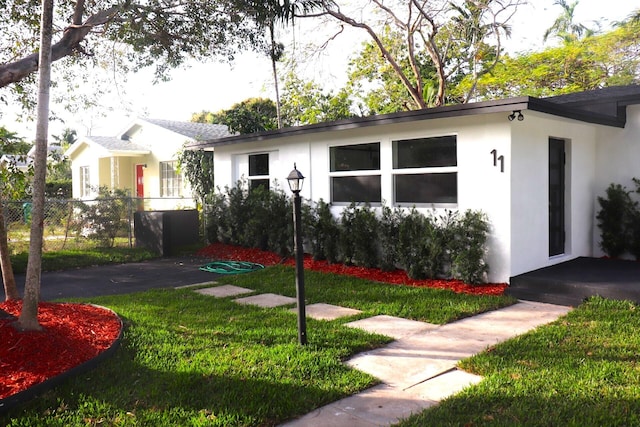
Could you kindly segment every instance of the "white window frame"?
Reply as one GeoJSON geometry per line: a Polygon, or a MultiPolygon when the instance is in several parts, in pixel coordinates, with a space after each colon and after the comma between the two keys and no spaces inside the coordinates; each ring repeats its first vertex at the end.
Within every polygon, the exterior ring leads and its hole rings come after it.
{"type": "Polygon", "coordinates": [[[84,198],[88,197],[92,195],[91,183],[90,178],[90,166],[79,166],[80,188],[80,198],[84,198]]]}
{"type": "Polygon", "coordinates": [[[183,183],[182,174],[177,171],[178,160],[171,160],[169,161],[162,161],[159,163],[160,179],[160,196],[169,198],[174,197],[182,197],[183,183]]]}
{"type": "Polygon", "coordinates": [[[456,149],[456,166],[450,166],[425,167],[405,168],[393,167],[392,172],[393,206],[399,206],[435,207],[437,208],[454,209],[458,207],[459,182],[457,183],[456,194],[456,203],[422,202],[414,202],[408,201],[398,202],[396,196],[397,190],[396,177],[403,175],[428,175],[446,173],[455,173],[457,179],[459,170],[457,161],[458,155],[458,146],[457,135],[438,135],[440,136],[422,137],[392,140],[392,150],[393,162],[395,165],[395,150],[393,150],[393,143],[396,141],[405,141],[413,139],[417,140],[435,138],[446,136],[455,137],[456,149]]]}
{"type": "Polygon", "coordinates": [[[329,173],[329,177],[330,199],[332,204],[340,206],[341,205],[349,205],[351,201],[335,201],[333,191],[333,178],[349,177],[353,177],[376,176],[380,178],[381,189],[380,194],[380,201],[373,201],[369,202],[363,201],[354,201],[359,204],[368,203],[372,206],[380,206],[383,200],[382,193],[382,186],[383,188],[381,168],[382,160],[381,156],[382,144],[380,141],[370,141],[366,142],[361,142],[350,144],[339,144],[328,146],[329,158],[331,160],[331,150],[335,148],[359,145],[378,144],[378,147],[380,159],[380,164],[378,169],[373,169],[363,170],[359,169],[355,170],[337,171],[331,171],[331,164],[328,165],[329,173]]]}
{"type": "Polygon", "coordinates": [[[248,154],[247,159],[247,176],[249,188],[250,190],[252,187],[252,181],[256,180],[265,180],[269,181],[268,188],[269,190],[271,187],[271,179],[270,175],[271,171],[271,156],[269,152],[260,152],[256,153],[252,153],[248,154]],[[267,155],[268,174],[264,175],[251,175],[251,170],[250,166],[251,162],[251,156],[260,156],[262,155],[267,155]]]}

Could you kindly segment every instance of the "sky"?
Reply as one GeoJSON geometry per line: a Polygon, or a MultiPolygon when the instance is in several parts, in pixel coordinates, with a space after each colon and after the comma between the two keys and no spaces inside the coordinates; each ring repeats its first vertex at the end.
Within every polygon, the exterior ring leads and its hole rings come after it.
{"type": "MultiPolygon", "coordinates": [[[[64,115],[65,123],[51,122],[50,134],[59,134],[65,126],[74,129],[81,135],[114,136],[136,117],[188,121],[193,113],[205,110],[215,112],[251,97],[263,97],[275,99],[270,61],[266,57],[251,53],[246,53],[238,56],[233,63],[212,62],[191,64],[188,69],[175,70],[171,81],[153,85],[150,70],[131,75],[127,83],[110,94],[107,100],[113,110],[103,117],[95,111],[72,115],[64,115]],[[121,109],[121,105],[129,105],[127,110],[121,109]]],[[[361,30],[347,29],[320,54],[314,56],[299,67],[305,81],[311,79],[331,90],[341,87],[346,81],[346,70],[350,55],[355,55],[366,36],[361,30]]],[[[560,14],[562,9],[551,0],[530,0],[530,4],[520,7],[511,22],[513,35],[504,44],[509,53],[543,49],[543,33],[560,14]]],[[[575,20],[590,28],[595,20],[601,21],[605,30],[611,22],[626,19],[637,6],[628,0],[580,0],[575,12],[575,20]]],[[[312,24],[297,28],[284,43],[289,43],[296,56],[308,53],[307,40],[323,43],[332,30],[312,24]]],[[[4,125],[29,140],[35,138],[35,123],[16,123],[14,114],[3,107],[4,114],[0,119],[0,125],[4,125]]]]}

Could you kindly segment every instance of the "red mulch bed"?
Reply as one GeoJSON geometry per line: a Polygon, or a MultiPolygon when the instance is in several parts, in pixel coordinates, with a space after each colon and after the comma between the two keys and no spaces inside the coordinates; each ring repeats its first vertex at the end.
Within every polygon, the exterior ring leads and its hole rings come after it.
{"type": "MultiPolygon", "coordinates": [[[[0,350],[0,399],[16,394],[92,359],[107,349],[111,347],[120,334],[122,326],[120,319],[110,310],[95,306],[84,304],[40,302],[37,319],[44,330],[37,332],[18,332],[12,325],[14,319],[0,318],[0,339],[2,343],[0,350]]],[[[23,303],[16,300],[0,303],[0,309],[18,318],[23,303]]]]}
{"type": "MultiPolygon", "coordinates": [[[[495,284],[470,285],[458,280],[415,280],[408,277],[405,271],[401,270],[386,272],[379,269],[344,265],[340,264],[330,264],[326,261],[314,261],[310,255],[305,255],[304,264],[305,269],[336,274],[353,276],[370,280],[392,284],[420,287],[427,287],[450,290],[457,293],[480,295],[502,295],[507,287],[507,283],[495,284]]],[[[255,262],[267,266],[282,263],[293,266],[296,264],[294,259],[284,259],[273,253],[256,249],[215,243],[200,250],[197,255],[217,260],[227,260],[255,262]]]]}

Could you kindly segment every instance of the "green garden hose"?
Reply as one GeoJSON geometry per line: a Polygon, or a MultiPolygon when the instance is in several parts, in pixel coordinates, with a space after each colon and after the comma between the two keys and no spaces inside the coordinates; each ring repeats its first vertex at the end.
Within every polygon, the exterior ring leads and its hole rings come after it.
{"type": "Polygon", "coordinates": [[[217,262],[212,262],[200,267],[199,269],[206,272],[210,272],[220,274],[237,274],[250,272],[265,268],[260,264],[250,262],[240,261],[215,261],[217,262]]]}

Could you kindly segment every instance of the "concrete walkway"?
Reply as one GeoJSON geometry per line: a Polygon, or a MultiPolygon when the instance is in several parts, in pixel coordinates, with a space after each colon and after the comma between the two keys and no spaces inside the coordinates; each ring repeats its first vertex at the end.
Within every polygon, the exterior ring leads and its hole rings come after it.
{"type": "MultiPolygon", "coordinates": [[[[322,407],[302,417],[287,423],[282,427],[359,427],[388,426],[434,405],[443,399],[457,393],[466,387],[480,382],[482,378],[456,369],[459,361],[482,351],[491,346],[553,321],[567,313],[570,307],[534,302],[521,301],[514,305],[444,325],[437,325],[389,316],[377,316],[348,323],[345,325],[394,337],[395,341],[382,348],[358,354],[346,362],[350,366],[380,379],[382,383],[362,392],[322,407]]],[[[307,316],[328,320],[359,313],[355,310],[324,304],[314,304],[307,307],[307,316]]],[[[237,298],[235,302],[268,307],[289,304],[296,301],[279,295],[263,294],[250,297],[237,298]]],[[[231,286],[219,286],[196,291],[203,294],[221,297],[240,295],[252,290],[231,286]]]]}

